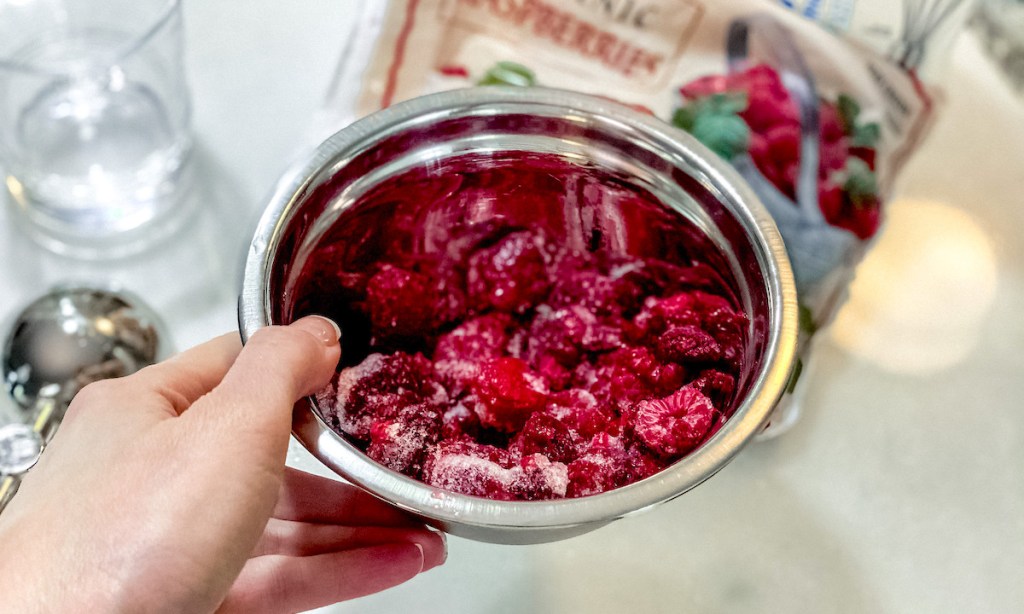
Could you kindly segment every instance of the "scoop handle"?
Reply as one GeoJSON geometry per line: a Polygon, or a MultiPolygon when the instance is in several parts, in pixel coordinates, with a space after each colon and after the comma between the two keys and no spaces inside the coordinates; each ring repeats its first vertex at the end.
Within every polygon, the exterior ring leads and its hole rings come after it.
{"type": "Polygon", "coordinates": [[[21,481],[20,475],[6,475],[0,482],[0,514],[5,509],[8,504],[13,498],[19,488],[21,481]]]}

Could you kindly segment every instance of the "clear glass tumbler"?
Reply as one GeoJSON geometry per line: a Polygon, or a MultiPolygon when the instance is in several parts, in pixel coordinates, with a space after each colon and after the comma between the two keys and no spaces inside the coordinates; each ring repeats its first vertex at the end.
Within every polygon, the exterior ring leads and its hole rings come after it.
{"type": "Polygon", "coordinates": [[[56,251],[86,256],[114,255],[138,245],[143,237],[153,234],[155,223],[181,200],[190,145],[190,100],[184,73],[181,4],[178,0],[0,0],[0,164],[11,200],[25,214],[36,237],[56,251]]]}

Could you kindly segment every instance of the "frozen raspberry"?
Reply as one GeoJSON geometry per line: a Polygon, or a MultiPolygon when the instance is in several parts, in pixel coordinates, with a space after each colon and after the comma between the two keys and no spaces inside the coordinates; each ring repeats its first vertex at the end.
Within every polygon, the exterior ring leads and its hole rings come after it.
{"type": "Polygon", "coordinates": [[[721,360],[734,368],[738,368],[743,357],[745,341],[745,332],[748,322],[745,315],[728,307],[721,307],[705,313],[702,319],[704,328],[718,343],[721,348],[721,360]]]}
{"type": "Polygon", "coordinates": [[[496,447],[478,443],[468,439],[442,440],[430,449],[425,460],[422,473],[422,480],[429,485],[453,492],[499,500],[511,500],[515,498],[514,487],[518,472],[512,468],[517,465],[508,452],[496,447]]]}
{"type": "Polygon", "coordinates": [[[502,356],[509,341],[509,330],[512,324],[511,320],[506,314],[489,314],[466,321],[438,339],[434,352],[435,370],[443,382],[454,392],[462,391],[479,375],[479,364],[488,359],[502,356]]]}
{"type": "Polygon", "coordinates": [[[508,356],[524,360],[528,360],[528,353],[529,331],[528,327],[517,327],[512,331],[505,349],[508,356]]]}
{"type": "Polygon", "coordinates": [[[555,418],[572,432],[579,435],[577,443],[588,442],[599,433],[610,433],[616,436],[619,431],[618,418],[615,412],[609,407],[599,404],[594,395],[582,389],[574,388],[569,390],[552,395],[545,409],[544,413],[555,418]]]}
{"type": "Polygon", "coordinates": [[[540,302],[546,297],[551,285],[547,275],[545,259],[534,235],[528,232],[516,232],[505,237],[493,246],[479,250],[470,257],[467,278],[468,293],[472,305],[481,310],[491,308],[510,313],[522,313],[540,302]]]}
{"type": "Polygon", "coordinates": [[[553,307],[568,307],[576,304],[596,316],[620,315],[636,310],[639,306],[644,292],[635,281],[626,275],[632,270],[624,264],[619,271],[613,269],[613,275],[605,275],[593,270],[575,271],[569,275],[560,278],[552,292],[550,302],[553,307]],[[618,277],[612,276],[617,273],[618,277]]]}
{"type": "Polygon", "coordinates": [[[553,391],[558,391],[563,390],[571,383],[572,373],[555,358],[546,354],[542,354],[534,361],[536,373],[546,382],[549,389],[553,391]]]}
{"type": "Polygon", "coordinates": [[[643,270],[644,286],[646,293],[650,299],[673,294],[681,291],[708,290],[718,293],[729,286],[721,274],[712,267],[703,263],[681,266],[666,262],[651,259],[647,261],[643,270]]]}
{"type": "Polygon", "coordinates": [[[578,363],[585,339],[597,324],[597,320],[593,313],[583,307],[575,306],[554,310],[544,304],[537,308],[537,314],[530,327],[530,335],[527,347],[527,354],[532,364],[537,364],[537,359],[543,355],[550,356],[558,360],[560,364],[571,367],[578,363]]]}
{"type": "Polygon", "coordinates": [[[546,305],[542,305],[537,308],[537,314],[531,325],[527,351],[527,356],[532,366],[539,367],[541,357],[550,356],[567,368],[572,368],[578,363],[584,352],[602,352],[621,346],[622,327],[624,323],[610,317],[600,320],[588,309],[580,305],[575,305],[554,310],[546,305]]]}
{"type": "Polygon", "coordinates": [[[690,325],[669,328],[658,339],[655,352],[657,357],[662,361],[680,363],[684,364],[694,362],[712,362],[718,360],[721,355],[721,349],[717,341],[710,335],[697,326],[690,325]]]}
{"type": "Polygon", "coordinates": [[[569,479],[567,466],[560,462],[554,462],[542,454],[536,453],[523,456],[519,464],[518,471],[513,480],[512,490],[521,498],[527,500],[540,500],[565,497],[567,492],[569,479]]]}
{"type": "Polygon", "coordinates": [[[442,437],[446,439],[455,439],[465,436],[476,437],[480,429],[480,421],[474,409],[478,401],[475,396],[469,395],[459,400],[446,410],[442,417],[442,437]]]}
{"type": "Polygon", "coordinates": [[[736,382],[734,376],[712,369],[704,371],[690,385],[699,391],[710,399],[715,407],[725,413],[731,406],[735,390],[736,382]]]}
{"type": "Polygon", "coordinates": [[[548,392],[543,380],[529,370],[525,362],[519,359],[507,357],[488,360],[481,366],[479,374],[473,385],[473,390],[480,400],[476,410],[483,426],[506,432],[513,432],[522,427],[531,414],[544,406],[548,392]]]}
{"type": "Polygon", "coordinates": [[[366,453],[371,458],[390,469],[409,475],[416,475],[420,469],[425,457],[428,446],[439,441],[441,434],[441,413],[437,406],[427,403],[423,403],[406,407],[400,410],[395,417],[372,423],[370,430],[370,443],[366,453]]]}
{"type": "Polygon", "coordinates": [[[608,358],[615,365],[616,369],[612,377],[613,390],[620,386],[614,396],[617,400],[634,401],[652,396],[661,396],[677,390],[684,383],[685,369],[676,364],[662,363],[648,348],[629,348],[611,354],[608,358]],[[630,394],[634,389],[631,378],[636,378],[640,387],[636,393],[630,394]]]}
{"type": "Polygon", "coordinates": [[[568,486],[566,496],[571,497],[590,496],[611,490],[650,476],[662,468],[661,464],[651,457],[636,451],[628,450],[620,437],[614,437],[603,433],[594,437],[585,454],[568,465],[568,486]]]}
{"type": "Polygon", "coordinates": [[[569,462],[576,456],[579,445],[579,436],[570,430],[568,426],[553,416],[542,412],[535,412],[526,422],[523,427],[512,440],[508,449],[515,454],[523,457],[535,454],[541,454],[553,461],[569,462]]]}
{"type": "Polygon", "coordinates": [[[710,400],[703,394],[690,385],[667,397],[660,399],[642,401],[637,405],[633,418],[633,427],[636,437],[655,453],[665,457],[675,457],[692,449],[702,442],[709,430],[714,416],[714,408],[710,400]]]}
{"type": "Polygon", "coordinates": [[[649,297],[644,302],[643,310],[634,318],[634,324],[641,330],[655,335],[659,334],[670,326],[700,325],[700,315],[696,308],[693,293],[683,292],[664,298],[649,297]]]}
{"type": "Polygon", "coordinates": [[[358,365],[339,371],[334,384],[334,399],[323,398],[320,407],[325,419],[335,421],[342,432],[360,439],[369,437],[372,423],[393,417],[402,407],[427,402],[440,406],[447,402],[447,392],[434,380],[432,365],[421,354],[411,355],[401,352],[389,355],[371,354],[358,365]]]}
{"type": "Polygon", "coordinates": [[[424,334],[436,325],[436,308],[439,301],[437,295],[435,281],[424,275],[385,264],[367,283],[367,308],[373,327],[374,336],[381,338],[404,337],[424,334]]]}
{"type": "Polygon", "coordinates": [[[697,290],[697,291],[679,293],[663,298],[651,297],[645,300],[643,309],[634,319],[634,324],[641,330],[653,335],[659,335],[669,328],[687,326],[701,326],[709,314],[721,311],[739,315],[733,309],[729,301],[723,297],[697,290]]]}

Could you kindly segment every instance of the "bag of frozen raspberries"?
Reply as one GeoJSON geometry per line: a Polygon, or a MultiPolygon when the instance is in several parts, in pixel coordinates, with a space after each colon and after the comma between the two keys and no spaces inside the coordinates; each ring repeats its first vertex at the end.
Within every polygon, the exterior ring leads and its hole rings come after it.
{"type": "Polygon", "coordinates": [[[800,304],[801,364],[765,435],[781,433],[797,418],[807,377],[800,378],[800,366],[810,361],[815,333],[831,322],[842,304],[856,268],[885,222],[887,201],[900,170],[928,132],[942,98],[939,80],[953,40],[974,8],[972,0],[564,0],[393,0],[362,3],[330,90],[318,131],[320,137],[380,108],[427,93],[478,85],[545,86],[579,91],[615,99],[687,131],[735,167],[759,195],[780,228],[794,271],[800,304]]]}

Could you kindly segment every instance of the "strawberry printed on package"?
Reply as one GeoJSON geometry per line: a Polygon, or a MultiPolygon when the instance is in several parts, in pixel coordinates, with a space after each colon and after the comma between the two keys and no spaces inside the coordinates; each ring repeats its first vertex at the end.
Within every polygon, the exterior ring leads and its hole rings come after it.
{"type": "MultiPolygon", "coordinates": [[[[571,0],[392,0],[364,3],[330,91],[321,129],[330,133],[357,118],[400,101],[433,92],[478,85],[541,86],[575,90],[611,98],[658,117],[695,136],[715,153],[731,162],[754,189],[776,220],[793,264],[801,310],[801,361],[811,358],[814,333],[830,322],[840,307],[856,267],[885,223],[886,203],[899,170],[926,134],[942,95],[935,82],[944,62],[942,55],[970,12],[970,0],[834,0],[827,2],[748,0],[571,0]]],[[[781,433],[797,416],[805,380],[798,374],[766,434],[781,433]]]]}

